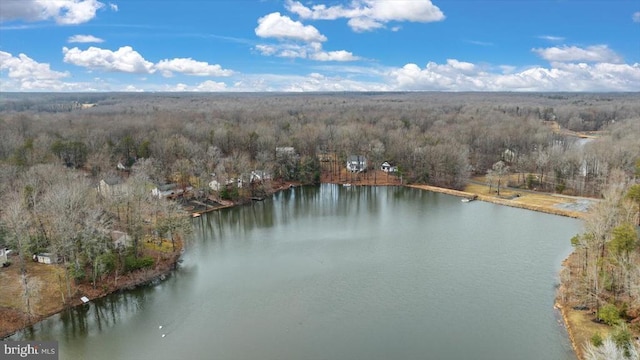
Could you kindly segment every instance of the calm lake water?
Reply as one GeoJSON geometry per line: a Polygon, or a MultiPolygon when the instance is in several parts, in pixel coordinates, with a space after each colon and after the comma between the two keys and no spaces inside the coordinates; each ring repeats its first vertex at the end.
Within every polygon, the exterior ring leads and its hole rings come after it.
{"type": "Polygon", "coordinates": [[[480,202],[462,203],[459,198],[413,189],[389,187],[347,187],[324,185],[291,189],[259,203],[215,212],[194,220],[195,232],[180,268],[161,284],[114,295],[62,313],[12,337],[16,339],[59,340],[62,359],[214,359],[221,360],[316,359],[380,360],[397,359],[575,360],[561,320],[552,307],[561,261],[571,252],[570,238],[582,229],[578,220],[480,202]]]}

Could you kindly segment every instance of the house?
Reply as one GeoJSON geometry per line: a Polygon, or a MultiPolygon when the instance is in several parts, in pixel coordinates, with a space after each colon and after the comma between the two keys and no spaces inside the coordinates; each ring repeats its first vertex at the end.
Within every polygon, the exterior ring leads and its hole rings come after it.
{"type": "Polygon", "coordinates": [[[11,250],[10,250],[3,245],[1,246],[0,247],[0,266],[2,266],[3,267],[8,265],[9,263],[8,256],[11,252],[11,250]]]}
{"type": "Polygon", "coordinates": [[[130,169],[130,168],[124,165],[122,161],[119,161],[116,166],[117,169],[123,171],[129,171],[130,169]]]}
{"type": "Polygon", "coordinates": [[[249,178],[250,178],[249,182],[252,183],[259,183],[265,181],[271,180],[271,175],[267,172],[263,170],[253,170],[250,175],[249,178]]]}
{"type": "MultiPolygon", "coordinates": [[[[236,179],[232,178],[225,181],[224,182],[225,186],[236,185],[238,189],[243,187],[244,181],[240,178],[236,179]]],[[[217,179],[213,179],[215,180],[210,181],[208,185],[214,191],[219,191],[222,189],[222,185],[217,179]]]]}
{"type": "Polygon", "coordinates": [[[220,191],[221,187],[221,184],[215,179],[211,181],[210,181],[208,185],[214,191],[220,191]]]}
{"type": "Polygon", "coordinates": [[[51,253],[38,253],[40,254],[35,254],[33,257],[34,261],[45,264],[52,264],[56,262],[53,254],[51,253]]]}
{"type": "Polygon", "coordinates": [[[349,156],[346,163],[346,167],[348,171],[355,172],[361,172],[366,170],[367,168],[367,162],[366,157],[358,155],[353,155],[349,156]]]}
{"type": "Polygon", "coordinates": [[[296,152],[294,148],[292,147],[276,147],[276,158],[280,157],[284,157],[295,156],[296,154],[296,152]]]}
{"type": "Polygon", "coordinates": [[[177,188],[177,184],[162,184],[164,185],[159,185],[152,189],[151,191],[153,196],[156,197],[161,198],[165,198],[176,194],[178,190],[177,188]]]}
{"type": "MultiPolygon", "coordinates": [[[[236,178],[231,178],[224,181],[224,186],[229,187],[233,187],[234,185],[238,188],[242,188],[244,182],[241,178],[235,179],[236,178]]],[[[223,185],[221,183],[214,179],[209,183],[209,187],[213,190],[216,191],[220,191],[223,185]]]]}
{"type": "Polygon", "coordinates": [[[397,166],[392,165],[387,161],[386,161],[382,163],[380,168],[383,172],[390,173],[396,172],[398,171],[397,166]]]}
{"type": "Polygon", "coordinates": [[[101,180],[98,186],[98,191],[102,196],[107,197],[111,197],[126,194],[127,190],[127,186],[123,179],[120,177],[115,176],[111,176],[101,180]]]}
{"type": "Polygon", "coordinates": [[[110,235],[112,240],[113,245],[117,249],[121,249],[132,246],[132,238],[126,233],[121,231],[113,230],[110,235]]]}
{"type": "Polygon", "coordinates": [[[517,156],[516,152],[510,149],[505,149],[502,154],[502,160],[508,163],[512,163],[516,161],[517,156]]]}

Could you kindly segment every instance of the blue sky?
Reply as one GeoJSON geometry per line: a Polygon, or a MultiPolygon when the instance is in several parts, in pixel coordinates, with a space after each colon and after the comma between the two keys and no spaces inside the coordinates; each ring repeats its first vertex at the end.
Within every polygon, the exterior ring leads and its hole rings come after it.
{"type": "Polygon", "coordinates": [[[81,0],[1,0],[0,5],[0,91],[465,91],[640,91],[640,2],[636,0],[353,0],[343,1],[321,0],[212,0],[208,1],[132,0],[115,1],[81,0]]]}

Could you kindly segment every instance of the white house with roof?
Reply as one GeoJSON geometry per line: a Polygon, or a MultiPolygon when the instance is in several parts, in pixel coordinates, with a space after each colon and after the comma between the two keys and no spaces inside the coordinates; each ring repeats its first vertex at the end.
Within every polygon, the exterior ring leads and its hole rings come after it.
{"type": "Polygon", "coordinates": [[[163,184],[155,187],[151,190],[152,194],[154,197],[163,198],[168,197],[172,195],[175,195],[177,190],[177,185],[175,184],[163,184]]]}
{"type": "Polygon", "coordinates": [[[353,155],[349,156],[346,163],[346,167],[348,171],[355,172],[361,172],[366,170],[367,168],[367,161],[366,157],[359,155],[353,155]]]}
{"type": "Polygon", "coordinates": [[[386,161],[382,163],[380,168],[383,172],[390,173],[396,172],[398,171],[397,166],[393,165],[387,161],[386,161]]]}

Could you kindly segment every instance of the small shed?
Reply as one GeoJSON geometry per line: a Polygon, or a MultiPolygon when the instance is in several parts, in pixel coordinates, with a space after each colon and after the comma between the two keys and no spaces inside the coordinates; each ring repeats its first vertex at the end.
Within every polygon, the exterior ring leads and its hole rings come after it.
{"type": "Polygon", "coordinates": [[[47,264],[51,264],[55,263],[53,254],[49,253],[40,253],[35,255],[34,256],[34,260],[39,263],[47,264]]]}

